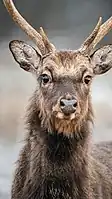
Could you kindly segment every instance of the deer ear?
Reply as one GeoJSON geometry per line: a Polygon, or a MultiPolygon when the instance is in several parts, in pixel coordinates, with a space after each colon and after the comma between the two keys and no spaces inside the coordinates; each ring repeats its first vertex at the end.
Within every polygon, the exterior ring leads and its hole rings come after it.
{"type": "Polygon", "coordinates": [[[24,69],[26,71],[34,73],[38,68],[40,61],[41,57],[34,48],[27,44],[22,41],[15,40],[10,42],[9,47],[13,55],[15,60],[19,63],[20,67],[24,69]]]}
{"type": "Polygon", "coordinates": [[[98,75],[102,74],[106,72],[112,68],[112,45],[109,45],[105,46],[95,51],[93,55],[91,56],[94,66],[94,74],[98,75]]]}

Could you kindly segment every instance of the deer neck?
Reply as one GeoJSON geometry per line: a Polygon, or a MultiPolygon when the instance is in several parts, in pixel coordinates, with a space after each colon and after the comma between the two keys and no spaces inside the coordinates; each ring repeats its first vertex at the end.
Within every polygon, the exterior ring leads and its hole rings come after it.
{"type": "Polygon", "coordinates": [[[32,147],[31,151],[32,151],[31,157],[33,161],[31,161],[31,174],[34,173],[31,184],[31,189],[35,186],[35,191],[33,190],[34,195],[36,194],[39,199],[39,194],[41,191],[41,189],[47,191],[44,193],[44,198],[48,199],[49,198],[53,198],[53,195],[57,194],[57,198],[73,198],[80,199],[78,198],[88,199],[89,186],[88,177],[89,173],[88,169],[89,169],[88,165],[89,159],[89,148],[90,130],[88,125],[89,121],[86,121],[81,127],[79,132],[74,132],[73,137],[65,136],[64,132],[60,133],[55,130],[51,132],[48,131],[48,129],[41,126],[41,122],[36,112],[31,115],[30,111],[30,118],[28,122],[30,125],[30,138],[33,138],[32,147]],[[38,168],[40,172],[38,174],[38,168]],[[57,189],[57,193],[55,192],[57,189]],[[86,192],[85,190],[86,187],[86,192]]]}
{"type": "Polygon", "coordinates": [[[63,133],[53,132],[47,132],[45,138],[45,142],[47,150],[46,153],[47,156],[49,161],[50,161],[53,163],[59,164],[60,165],[69,162],[78,160],[79,156],[82,160],[82,162],[85,161],[86,158],[89,151],[88,146],[89,137],[89,132],[87,128],[86,126],[86,128],[79,132],[74,132],[73,136],[72,137],[67,136],[62,132],[63,133]]]}

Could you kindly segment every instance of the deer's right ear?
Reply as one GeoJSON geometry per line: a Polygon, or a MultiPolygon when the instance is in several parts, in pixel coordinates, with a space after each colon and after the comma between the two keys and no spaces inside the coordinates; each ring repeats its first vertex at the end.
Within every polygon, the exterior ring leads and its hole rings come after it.
{"type": "Polygon", "coordinates": [[[108,71],[112,68],[112,45],[108,45],[106,46],[105,46],[95,51],[91,57],[92,60],[95,66],[94,69],[94,74],[97,75],[103,74],[108,71]]]}
{"type": "Polygon", "coordinates": [[[40,62],[41,56],[34,48],[27,44],[22,41],[14,40],[10,42],[9,47],[13,55],[15,60],[19,63],[20,67],[24,69],[26,71],[34,73],[38,68],[40,62]]]}

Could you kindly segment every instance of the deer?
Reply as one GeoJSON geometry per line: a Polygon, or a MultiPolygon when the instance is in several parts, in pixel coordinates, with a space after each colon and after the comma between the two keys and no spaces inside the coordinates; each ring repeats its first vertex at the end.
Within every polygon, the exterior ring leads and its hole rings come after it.
{"type": "Polygon", "coordinates": [[[54,45],[49,40],[42,27],[38,31],[31,26],[21,15],[16,8],[12,0],[3,0],[5,6],[12,18],[29,37],[34,42],[35,48],[23,41],[17,40],[10,41],[9,46],[11,52],[15,60],[23,70],[32,73],[36,79],[37,85],[35,91],[32,96],[29,103],[26,114],[26,127],[25,142],[23,147],[20,152],[18,159],[12,184],[11,195],[11,199],[96,199],[112,199],[112,141],[106,141],[92,144],[92,129],[91,127],[94,122],[94,117],[91,93],[91,85],[94,77],[105,73],[111,69],[112,65],[112,44],[95,49],[96,46],[112,28],[112,16],[106,22],[102,23],[102,17],[100,17],[95,28],[83,43],[79,49],[75,50],[64,50],[58,51],[54,45]]]}

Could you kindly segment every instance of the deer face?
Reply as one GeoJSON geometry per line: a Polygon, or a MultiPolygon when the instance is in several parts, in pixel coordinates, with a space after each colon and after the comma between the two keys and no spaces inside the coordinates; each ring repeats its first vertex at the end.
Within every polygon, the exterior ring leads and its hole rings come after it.
{"type": "Polygon", "coordinates": [[[43,99],[42,107],[44,107],[47,112],[53,116],[59,119],[66,120],[77,120],[85,116],[86,112],[88,109],[88,98],[90,89],[90,85],[93,77],[94,76],[90,61],[87,57],[85,57],[79,53],[71,52],[58,52],[54,54],[52,54],[44,59],[42,65],[40,69],[38,80],[41,92],[41,99],[43,99]]]}
{"type": "Polygon", "coordinates": [[[10,44],[10,49],[14,56],[15,60],[19,63],[21,68],[22,68],[26,71],[32,72],[35,76],[38,84],[37,88],[36,99],[37,106],[40,112],[40,116],[46,120],[47,119],[52,122],[55,127],[58,131],[71,131],[70,127],[74,127],[73,132],[78,123],[80,127],[81,122],[89,117],[91,108],[90,93],[90,87],[93,79],[96,74],[103,74],[111,68],[112,64],[111,60],[112,54],[112,46],[107,46],[102,48],[98,50],[90,57],[85,55],[78,51],[63,51],[51,53],[45,56],[41,57],[35,49],[21,41],[12,41],[10,44]]]}

